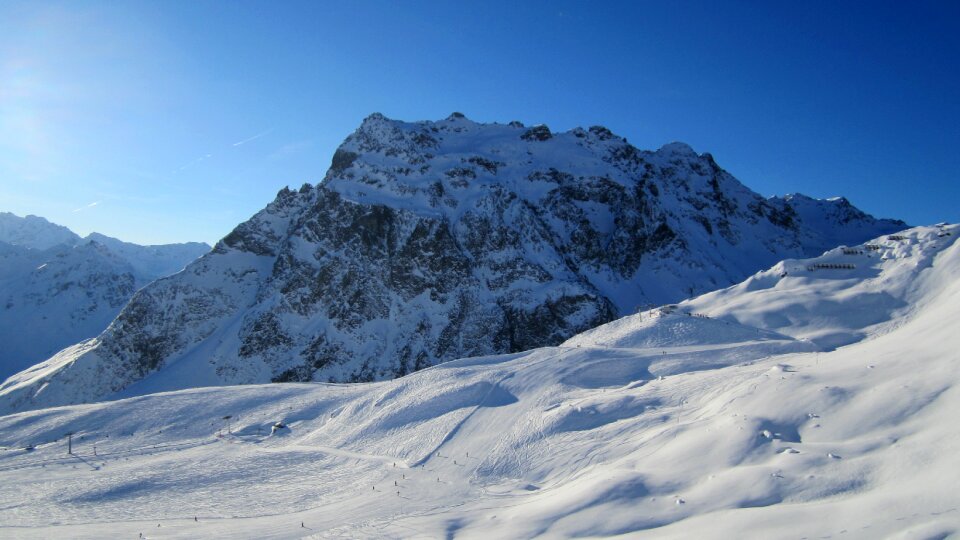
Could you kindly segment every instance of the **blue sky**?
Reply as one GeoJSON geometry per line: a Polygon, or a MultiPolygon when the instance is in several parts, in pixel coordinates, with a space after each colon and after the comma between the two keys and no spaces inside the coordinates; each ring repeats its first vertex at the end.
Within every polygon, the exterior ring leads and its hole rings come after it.
{"type": "Polygon", "coordinates": [[[347,2],[0,2],[0,211],[40,215],[85,234],[93,230],[142,244],[195,240],[214,242],[270,201],[281,187],[321,180],[337,145],[372,111],[403,120],[440,119],[457,110],[478,121],[545,123],[556,131],[601,123],[645,150],[679,139],[707,153],[747,185],[764,195],[799,192],[818,197],[844,195],[867,212],[919,224],[960,220],[960,4],[953,2],[568,2],[498,1],[388,2],[359,0],[347,2]]]}

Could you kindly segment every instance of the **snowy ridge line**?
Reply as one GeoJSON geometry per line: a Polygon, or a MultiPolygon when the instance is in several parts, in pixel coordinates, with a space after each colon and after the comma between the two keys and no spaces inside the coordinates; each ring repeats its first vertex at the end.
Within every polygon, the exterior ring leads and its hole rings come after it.
{"type": "MultiPolygon", "coordinates": [[[[910,280],[906,295],[911,299],[899,313],[899,317],[892,318],[889,322],[874,328],[872,334],[866,339],[871,339],[892,331],[916,317],[920,312],[928,308],[937,299],[925,293],[924,288],[932,285],[921,280],[910,280]]],[[[960,224],[953,224],[942,222],[932,227],[925,228],[921,227],[910,229],[916,235],[897,235],[899,245],[903,240],[927,242],[933,241],[939,250],[943,251],[957,244],[957,236],[960,232],[960,224]]],[[[917,267],[928,268],[933,266],[933,257],[917,261],[917,267]]],[[[872,244],[880,249],[874,250],[882,253],[884,245],[872,244]]]]}
{"type": "Polygon", "coordinates": [[[805,271],[806,266],[835,263],[852,258],[842,252],[851,246],[840,246],[814,258],[786,260],[752,276],[742,283],[682,302],[678,306],[682,309],[704,312],[717,319],[763,328],[812,342],[822,350],[829,350],[865,339],[875,339],[909,322],[937,298],[924,293],[925,281],[933,278],[941,286],[945,280],[940,274],[926,272],[939,254],[953,250],[960,224],[939,224],[935,226],[910,228],[893,235],[898,240],[889,240],[891,235],[885,235],[851,247],[877,246],[858,255],[860,267],[821,273],[805,271]],[[821,310],[814,318],[814,308],[821,310]]]}

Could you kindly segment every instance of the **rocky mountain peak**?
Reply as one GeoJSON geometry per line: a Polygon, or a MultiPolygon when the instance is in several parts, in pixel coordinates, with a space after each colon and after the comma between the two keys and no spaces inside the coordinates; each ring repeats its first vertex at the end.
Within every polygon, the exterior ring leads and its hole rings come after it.
{"type": "Polygon", "coordinates": [[[308,380],[355,381],[394,377],[453,358],[515,351],[556,344],[577,333],[647,305],[672,302],[733,283],[784,258],[823,252],[839,237],[865,239],[896,230],[899,224],[862,214],[845,222],[835,216],[836,203],[760,197],[721,168],[708,153],[699,155],[684,143],[671,143],[654,152],[638,149],[602,126],[557,133],[542,125],[476,123],[459,114],[439,121],[403,122],[373,113],[338,147],[323,182],[314,187],[280,190],[275,200],[224,238],[213,251],[178,274],[142,289],[94,345],[71,352],[63,370],[109,370],[111,375],[70,399],[171,389],[184,386],[308,380]]]}

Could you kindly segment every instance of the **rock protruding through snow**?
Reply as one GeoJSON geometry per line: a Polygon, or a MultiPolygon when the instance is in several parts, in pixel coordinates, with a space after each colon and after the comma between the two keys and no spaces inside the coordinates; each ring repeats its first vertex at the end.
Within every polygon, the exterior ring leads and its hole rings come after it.
{"type": "Polygon", "coordinates": [[[401,122],[374,113],[337,149],[322,184],[281,190],[273,202],[227,235],[212,251],[180,273],[140,290],[88,352],[58,364],[43,382],[20,377],[22,399],[14,403],[0,395],[0,411],[88,401],[203,385],[306,381],[372,381],[401,376],[455,358],[522,351],[560,343],[581,332],[650,306],[673,302],[734,283],[784,258],[811,256],[833,247],[836,240],[859,242],[904,228],[902,222],[872,218],[840,200],[763,198],[740,183],[709,156],[677,142],[655,151],[641,151],[600,125],[556,134],[543,125],[528,129],[516,124],[481,124],[457,114],[436,122],[401,122]]]}

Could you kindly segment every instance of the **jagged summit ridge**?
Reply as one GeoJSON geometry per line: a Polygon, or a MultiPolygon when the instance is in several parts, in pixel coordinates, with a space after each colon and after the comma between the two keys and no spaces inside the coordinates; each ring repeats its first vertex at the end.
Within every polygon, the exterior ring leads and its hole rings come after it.
{"type": "Polygon", "coordinates": [[[760,197],[723,170],[709,154],[698,154],[682,143],[671,143],[656,151],[639,150],[601,125],[556,133],[543,126],[476,123],[456,113],[441,121],[402,122],[373,113],[337,150],[321,184],[281,190],[274,201],[219,242],[212,252],[186,269],[139,292],[110,328],[89,347],[60,357],[65,370],[83,369],[103,376],[68,399],[80,401],[188,386],[298,380],[358,381],[394,377],[452,358],[529,349],[554,343],[647,305],[671,302],[734,283],[784,258],[814,255],[832,247],[836,235],[865,239],[903,228],[903,223],[861,215],[843,222],[834,211],[835,203],[813,201],[796,208],[786,199],[760,197]]]}

